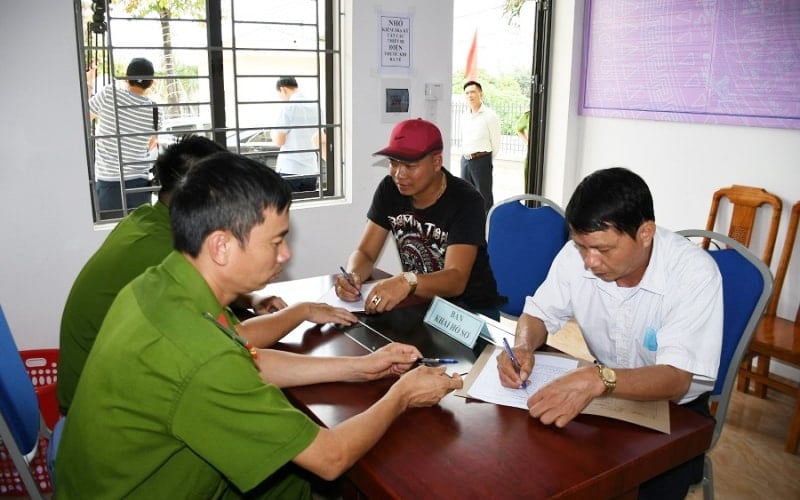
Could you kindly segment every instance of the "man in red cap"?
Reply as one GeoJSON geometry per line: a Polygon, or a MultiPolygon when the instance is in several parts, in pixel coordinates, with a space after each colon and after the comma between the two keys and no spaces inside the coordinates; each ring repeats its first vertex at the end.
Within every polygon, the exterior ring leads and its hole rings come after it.
{"type": "Polygon", "coordinates": [[[471,185],[449,173],[443,166],[442,154],[443,146],[441,133],[433,123],[420,119],[399,122],[393,129],[388,146],[374,154],[389,158],[390,172],[379,184],[367,215],[368,221],[360,243],[348,260],[347,269],[351,277],[338,276],[335,287],[337,295],[344,300],[353,301],[360,299],[361,282],[370,276],[389,232],[393,233],[404,272],[377,283],[365,298],[365,308],[368,313],[388,311],[412,294],[428,299],[437,296],[448,298],[459,306],[499,319],[498,307],[503,302],[497,291],[497,285],[489,264],[484,231],[486,221],[483,198],[471,185]]]}

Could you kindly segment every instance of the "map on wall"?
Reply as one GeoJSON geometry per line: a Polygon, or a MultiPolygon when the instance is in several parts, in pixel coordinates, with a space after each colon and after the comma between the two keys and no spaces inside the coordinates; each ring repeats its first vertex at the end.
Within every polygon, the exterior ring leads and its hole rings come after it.
{"type": "Polygon", "coordinates": [[[800,129],[800,0],[587,0],[584,40],[584,65],[580,108],[583,115],[800,129]]]}

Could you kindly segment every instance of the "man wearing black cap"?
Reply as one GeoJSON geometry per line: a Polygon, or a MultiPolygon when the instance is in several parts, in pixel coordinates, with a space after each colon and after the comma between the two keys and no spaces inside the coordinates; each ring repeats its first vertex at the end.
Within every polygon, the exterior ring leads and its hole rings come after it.
{"type": "MultiPolygon", "coordinates": [[[[150,186],[149,173],[152,166],[151,153],[157,151],[157,137],[155,133],[160,127],[156,104],[143,94],[153,85],[154,67],[149,60],[142,58],[133,58],[128,65],[124,85],[108,85],[89,99],[90,119],[97,119],[95,161],[95,174],[99,207],[101,211],[122,209],[120,186],[123,177],[126,189],[150,186]],[[120,149],[122,153],[121,162],[119,155],[120,149]]],[[[127,194],[127,208],[131,209],[151,201],[151,192],[138,192],[127,194]]],[[[93,66],[87,73],[89,94],[93,93],[94,70],[93,66]]]]}
{"type": "Polygon", "coordinates": [[[337,295],[344,300],[354,301],[359,299],[362,280],[370,276],[389,232],[393,233],[404,272],[377,283],[365,298],[366,312],[386,312],[411,295],[427,298],[439,296],[448,298],[455,303],[473,311],[499,319],[498,306],[502,303],[488,259],[484,234],[485,222],[484,202],[480,194],[467,182],[452,175],[442,165],[443,142],[440,131],[433,123],[420,119],[402,121],[394,127],[387,147],[375,153],[389,158],[390,171],[377,188],[367,215],[369,219],[360,243],[349,259],[347,269],[350,276],[338,276],[335,287],[337,295]]]}

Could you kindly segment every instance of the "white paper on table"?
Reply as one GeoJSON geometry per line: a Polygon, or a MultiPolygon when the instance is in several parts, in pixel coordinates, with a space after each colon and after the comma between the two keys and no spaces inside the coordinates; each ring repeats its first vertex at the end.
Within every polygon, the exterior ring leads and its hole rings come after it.
{"type": "Polygon", "coordinates": [[[578,367],[578,360],[560,355],[552,355],[544,353],[536,353],[536,360],[532,374],[529,378],[529,382],[526,388],[509,388],[501,386],[497,368],[497,356],[503,349],[496,347],[492,355],[488,357],[485,364],[472,383],[467,393],[469,397],[500,405],[515,407],[527,410],[527,399],[539,389],[551,381],[578,367]]]}
{"type": "Polygon", "coordinates": [[[335,286],[333,286],[316,301],[336,307],[342,308],[352,312],[365,312],[365,307],[364,298],[369,295],[370,292],[377,282],[373,281],[374,282],[363,283],[361,287],[361,297],[359,300],[351,302],[345,301],[338,297],[335,290],[335,286]]]}
{"type": "MultiPolygon", "coordinates": [[[[530,384],[524,389],[517,389],[502,387],[497,370],[497,356],[502,348],[488,346],[476,363],[477,373],[470,373],[464,381],[464,390],[456,391],[456,395],[469,397],[500,405],[509,406],[527,410],[527,401],[530,396],[551,381],[578,367],[580,360],[561,355],[537,352],[533,373],[529,378],[530,384]]],[[[668,400],[648,401],[625,400],[612,397],[601,397],[594,400],[580,413],[607,417],[621,420],[669,434],[670,430],[670,409],[668,400]]]]}

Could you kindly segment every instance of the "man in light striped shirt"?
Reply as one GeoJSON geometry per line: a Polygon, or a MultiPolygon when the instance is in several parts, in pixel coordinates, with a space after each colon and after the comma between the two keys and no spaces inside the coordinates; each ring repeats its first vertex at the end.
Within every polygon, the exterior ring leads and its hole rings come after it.
{"type": "MultiPolygon", "coordinates": [[[[150,186],[149,174],[152,164],[150,152],[156,150],[158,142],[155,133],[160,127],[156,103],[143,95],[153,84],[154,66],[149,60],[142,58],[133,58],[128,66],[124,84],[106,86],[89,99],[90,119],[98,119],[96,129],[95,174],[99,207],[101,211],[122,209],[120,186],[123,178],[127,189],[150,186]]],[[[151,192],[138,192],[127,194],[127,209],[151,202],[151,192]]],[[[90,96],[93,90],[93,74],[89,74],[88,85],[90,96]]]]}

